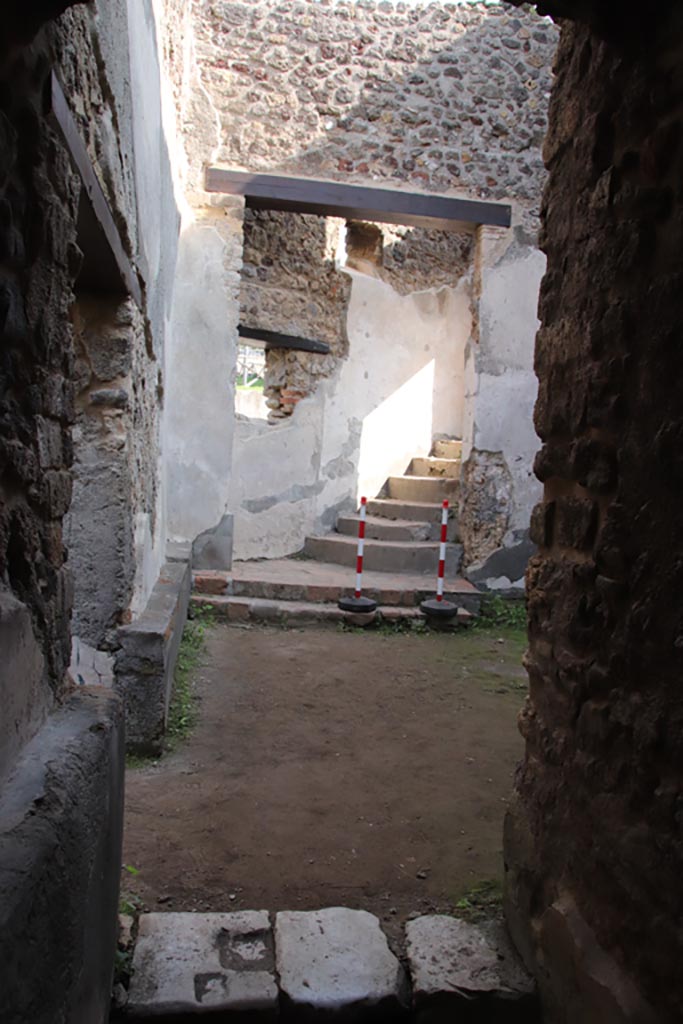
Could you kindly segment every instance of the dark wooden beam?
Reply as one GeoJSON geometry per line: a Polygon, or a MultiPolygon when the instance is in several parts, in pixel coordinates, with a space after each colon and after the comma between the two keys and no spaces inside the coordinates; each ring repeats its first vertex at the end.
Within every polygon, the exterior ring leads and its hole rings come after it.
{"type": "Polygon", "coordinates": [[[510,205],[333,182],[264,174],[254,174],[210,167],[206,171],[205,187],[207,191],[244,196],[248,207],[339,217],[350,220],[390,223],[451,231],[471,231],[478,225],[509,227],[511,222],[510,205]]]}
{"type": "Polygon", "coordinates": [[[90,159],[88,152],[56,75],[53,70],[51,77],[51,111],[60,129],[74,165],[81,178],[83,189],[79,212],[78,241],[85,257],[83,269],[78,282],[91,289],[109,292],[127,292],[142,310],[143,302],[140,284],[136,271],[126,253],[113,216],[90,159]]]}
{"type": "Polygon", "coordinates": [[[238,333],[241,338],[264,343],[266,349],[275,348],[286,348],[323,354],[327,354],[331,351],[329,345],[319,341],[258,328],[254,328],[239,324],[238,333]]]}

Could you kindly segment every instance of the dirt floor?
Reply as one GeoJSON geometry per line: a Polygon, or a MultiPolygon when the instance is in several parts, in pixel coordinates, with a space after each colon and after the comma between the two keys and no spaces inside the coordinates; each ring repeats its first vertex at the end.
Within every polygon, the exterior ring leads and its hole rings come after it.
{"type": "Polygon", "coordinates": [[[520,664],[525,642],[522,632],[510,629],[476,630],[450,635],[389,634],[314,628],[304,630],[218,625],[210,627],[195,684],[201,702],[199,720],[190,737],[159,762],[127,771],[124,862],[138,873],[125,872],[123,888],[152,910],[311,909],[332,905],[364,908],[378,914],[393,937],[410,912],[448,911],[480,882],[500,881],[502,820],[522,746],[515,722],[526,692],[526,675],[520,664]]]}

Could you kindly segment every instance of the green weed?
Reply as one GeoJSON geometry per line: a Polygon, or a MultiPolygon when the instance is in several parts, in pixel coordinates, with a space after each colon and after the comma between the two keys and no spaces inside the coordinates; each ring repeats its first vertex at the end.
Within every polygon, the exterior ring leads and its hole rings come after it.
{"type": "Polygon", "coordinates": [[[477,629],[488,629],[492,627],[506,627],[518,630],[526,630],[527,620],[526,605],[524,601],[519,599],[505,599],[498,595],[487,595],[482,599],[480,613],[474,624],[477,629]]]}
{"type": "Polygon", "coordinates": [[[457,915],[465,920],[473,922],[497,916],[501,913],[503,896],[501,881],[496,880],[482,880],[454,899],[453,908],[457,915]]]}
{"type": "Polygon", "coordinates": [[[206,630],[214,620],[214,612],[210,605],[195,605],[192,609],[184,630],[175,667],[173,690],[169,710],[164,747],[166,751],[174,749],[180,742],[188,737],[197,721],[199,706],[194,675],[200,663],[204,647],[206,630]]]}

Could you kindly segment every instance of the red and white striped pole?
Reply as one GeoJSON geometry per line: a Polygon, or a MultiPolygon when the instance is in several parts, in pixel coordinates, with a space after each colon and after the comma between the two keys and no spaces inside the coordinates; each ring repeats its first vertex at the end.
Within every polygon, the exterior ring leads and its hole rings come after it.
{"type": "Polygon", "coordinates": [[[421,602],[421,609],[427,617],[437,624],[438,620],[446,620],[454,618],[457,614],[457,605],[443,598],[447,539],[449,508],[449,500],[443,500],[442,505],[439,557],[436,595],[436,599],[430,598],[421,602]]]}
{"type": "Polygon", "coordinates": [[[443,601],[444,582],[446,551],[448,516],[449,502],[445,498],[442,503],[442,512],[440,542],[438,572],[436,599],[439,603],[443,601]]]}
{"type": "Polygon", "coordinates": [[[362,585],[363,560],[366,524],[367,504],[367,497],[361,497],[359,515],[356,566],[356,579],[354,597],[339,597],[338,606],[345,612],[365,613],[375,612],[377,606],[376,601],[366,597],[361,597],[362,585]]]}
{"type": "Polygon", "coordinates": [[[358,530],[358,539],[356,569],[356,580],[355,599],[361,598],[362,583],[363,557],[366,522],[366,513],[367,497],[361,497],[360,502],[360,510],[358,530]]]}

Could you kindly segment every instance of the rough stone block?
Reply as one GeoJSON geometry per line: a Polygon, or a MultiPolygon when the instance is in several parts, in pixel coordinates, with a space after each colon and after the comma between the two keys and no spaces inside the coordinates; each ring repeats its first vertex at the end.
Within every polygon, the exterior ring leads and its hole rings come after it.
{"type": "Polygon", "coordinates": [[[501,924],[493,922],[478,926],[446,915],[428,915],[409,921],[406,927],[407,952],[413,989],[413,1001],[419,1020],[435,1024],[442,1021],[484,1019],[488,1022],[517,1022],[531,1024],[535,1021],[536,1004],[534,983],[518,959],[501,924]]]}
{"type": "Polygon", "coordinates": [[[407,981],[402,966],[390,950],[377,918],[368,912],[343,908],[327,908],[312,912],[281,912],[275,917],[276,960],[285,1012],[296,1016],[297,1020],[329,1018],[338,1021],[375,1019],[388,1020],[402,1015],[407,1005],[407,981]]]}
{"type": "Polygon", "coordinates": [[[278,991],[276,983],[272,933],[267,911],[246,911],[234,913],[155,913],[143,915],[140,919],[128,1005],[128,1015],[140,1018],[188,1014],[250,1013],[260,1020],[274,1020],[277,1015],[278,991]]]}
{"type": "Polygon", "coordinates": [[[217,525],[201,533],[194,541],[192,547],[192,565],[195,570],[228,570],[232,567],[234,528],[234,518],[232,514],[226,513],[217,525]]]}
{"type": "Polygon", "coordinates": [[[72,636],[72,643],[70,671],[72,680],[80,685],[113,687],[114,675],[114,656],[105,651],[101,651],[89,645],[76,636],[72,636]]]}
{"type": "Polygon", "coordinates": [[[115,663],[115,688],[123,695],[126,713],[126,743],[129,750],[157,753],[161,750],[172,687],[173,673],[187,613],[190,595],[191,577],[189,565],[180,563],[167,563],[163,568],[144,611],[134,622],[119,629],[118,635],[120,646],[115,663]]]}
{"type": "Polygon", "coordinates": [[[467,579],[478,587],[501,592],[522,589],[528,560],[536,553],[536,545],[530,538],[527,531],[510,531],[503,540],[502,545],[482,560],[469,566],[466,575],[467,579]]]}
{"type": "Polygon", "coordinates": [[[123,715],[120,700],[110,691],[81,688],[73,693],[24,748],[0,797],[0,1021],[39,1024],[103,1024],[108,1018],[113,964],[116,945],[123,811],[123,715]]]}
{"type": "Polygon", "coordinates": [[[23,744],[29,741],[45,719],[50,703],[43,683],[44,659],[33,632],[30,609],[9,593],[0,593],[0,708],[0,778],[5,776],[23,744]]]}

